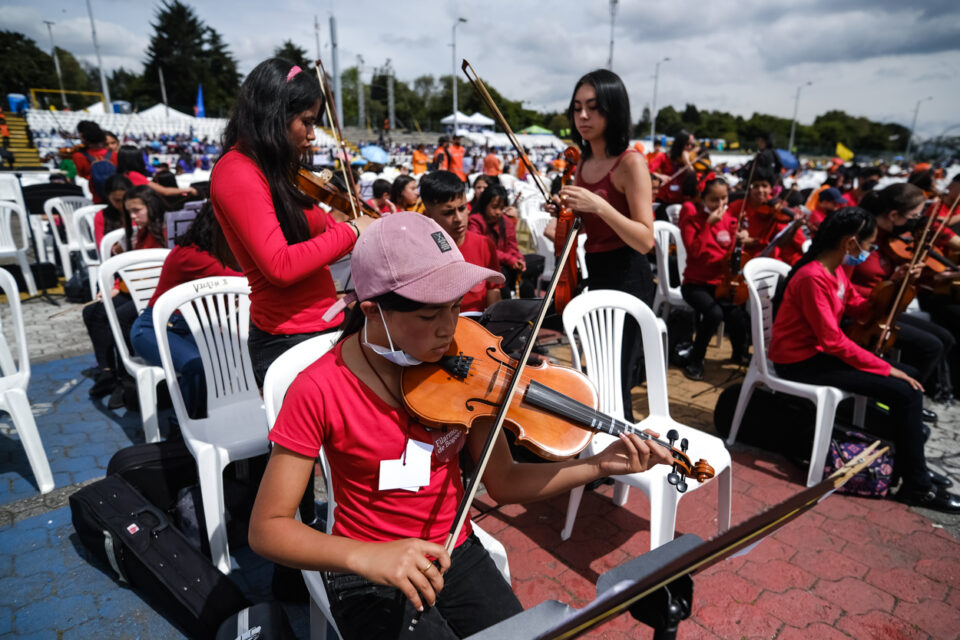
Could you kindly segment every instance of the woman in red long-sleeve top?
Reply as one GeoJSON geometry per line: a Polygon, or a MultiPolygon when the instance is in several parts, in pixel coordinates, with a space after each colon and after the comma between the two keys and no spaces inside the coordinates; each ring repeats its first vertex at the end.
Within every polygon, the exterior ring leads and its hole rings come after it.
{"type": "MultiPolygon", "coordinates": [[[[728,186],[722,178],[707,181],[702,192],[694,202],[687,202],[682,205],[678,224],[687,254],[687,260],[681,286],[681,296],[696,312],[696,338],[683,373],[689,378],[697,380],[704,378],[703,361],[710,339],[716,332],[721,321],[725,322],[725,329],[733,348],[732,361],[741,365],[747,358],[748,319],[743,305],[734,305],[727,301],[716,301],[715,291],[726,269],[725,261],[736,240],[736,219],[724,215],[728,197],[728,186]]],[[[741,231],[744,241],[747,237],[747,231],[741,231]]]]}
{"type": "Polygon", "coordinates": [[[276,58],[261,62],[244,81],[224,134],[224,153],[211,174],[211,200],[221,229],[251,288],[251,321],[249,347],[256,380],[261,386],[268,366],[286,349],[321,332],[335,330],[342,319],[342,314],[325,323],[321,316],[336,301],[336,291],[328,266],[351,250],[356,239],[371,219],[364,217],[340,224],[294,187],[300,159],[309,152],[323,95],[316,77],[285,60],[276,58]]]}
{"type": "Polygon", "coordinates": [[[493,242],[501,269],[506,279],[507,285],[504,290],[510,289],[526,268],[526,262],[518,247],[515,228],[517,223],[503,212],[509,202],[509,197],[505,188],[497,183],[487,187],[480,196],[477,211],[470,213],[468,220],[468,229],[487,237],[493,242]]]}
{"type": "Polygon", "coordinates": [[[832,386],[847,391],[881,399],[889,406],[892,420],[897,426],[894,436],[896,451],[894,474],[904,479],[896,497],[910,504],[947,512],[960,513],[960,497],[947,492],[945,478],[932,476],[926,465],[922,419],[922,385],[910,374],[915,370],[904,364],[892,365],[857,345],[842,332],[839,325],[843,313],[855,316],[866,308],[866,300],[854,289],[841,265],[861,263],[871,252],[876,235],[876,221],[870,213],[857,207],[848,207],[835,213],[822,224],[811,247],[790,273],[772,330],[769,356],[778,375],[787,379],[810,384],[832,386]]]}

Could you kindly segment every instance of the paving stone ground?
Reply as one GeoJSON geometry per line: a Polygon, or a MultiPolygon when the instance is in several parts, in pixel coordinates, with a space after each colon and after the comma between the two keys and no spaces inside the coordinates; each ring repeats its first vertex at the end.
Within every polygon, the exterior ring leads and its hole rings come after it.
{"type": "MultiPolygon", "coordinates": [[[[695,576],[693,614],[680,627],[679,638],[960,638],[960,517],[937,515],[892,501],[833,495],[742,557],[727,560],[695,576]]],[[[138,416],[109,410],[86,397],[91,381],[79,373],[94,363],[77,306],[52,321],[47,317],[57,309],[36,300],[25,303],[33,369],[29,395],[57,484],[56,491],[40,497],[20,443],[6,416],[0,418],[0,638],[181,638],[180,632],[130,590],[117,585],[106,568],[94,565],[73,532],[66,500],[71,492],[103,475],[110,456],[121,448],[144,440],[138,416]]],[[[475,518],[508,549],[514,589],[526,607],[554,598],[580,607],[593,599],[598,575],[649,549],[649,502],[634,488],[624,508],[613,506],[611,486],[585,493],[571,540],[559,540],[567,505],[567,495],[533,505],[503,507],[475,518]]],[[[733,524],[740,522],[802,490],[806,472],[782,457],[737,444],[733,449],[733,524]]],[[[668,382],[674,418],[712,433],[712,410],[721,386],[731,383],[736,371],[724,362],[728,349],[708,351],[707,382],[690,382],[672,368],[668,382]]],[[[960,481],[960,408],[935,406],[941,418],[926,446],[932,464],[960,481]]],[[[678,509],[677,532],[709,537],[717,533],[716,486],[709,484],[684,496],[678,509]]],[[[234,549],[234,578],[254,601],[269,598],[270,566],[244,548],[234,549]]],[[[653,633],[624,615],[588,635],[592,638],[649,638],[653,633]]],[[[288,606],[299,638],[308,638],[306,606],[288,606]]],[[[637,416],[645,415],[644,391],[637,387],[634,396],[637,416]]],[[[492,505],[482,496],[478,503],[485,511],[492,505]]]]}

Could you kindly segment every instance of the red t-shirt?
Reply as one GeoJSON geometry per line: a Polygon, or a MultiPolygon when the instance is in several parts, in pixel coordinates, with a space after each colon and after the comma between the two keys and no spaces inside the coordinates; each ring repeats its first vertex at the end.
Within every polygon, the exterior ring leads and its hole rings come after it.
{"type": "Polygon", "coordinates": [[[687,253],[686,267],[683,276],[683,281],[695,284],[707,284],[716,285],[720,283],[725,269],[724,261],[736,238],[736,219],[725,215],[713,225],[707,223],[708,215],[701,206],[696,207],[688,201],[682,205],[678,225],[681,231],[682,240],[687,253]]]}
{"type": "Polygon", "coordinates": [[[135,186],[145,185],[149,183],[148,178],[141,173],[136,171],[128,171],[125,175],[131,182],[135,186]]]}
{"type": "MultiPolygon", "coordinates": [[[[471,212],[468,218],[468,230],[473,231],[489,239],[495,248],[498,261],[500,265],[511,267],[519,260],[523,260],[523,256],[518,247],[515,230],[516,222],[509,216],[505,215],[501,217],[502,224],[489,225],[481,212],[471,212]]],[[[494,270],[499,271],[499,267],[494,270]]]]}
{"type": "Polygon", "coordinates": [[[806,360],[821,352],[831,355],[860,370],[884,376],[889,375],[891,366],[879,357],[857,345],[840,330],[839,321],[844,312],[854,317],[868,309],[867,300],[860,295],[851,284],[843,268],[837,268],[833,275],[816,259],[798,270],[788,285],[774,323],[768,357],[775,363],[788,364],[806,360]]]}
{"type": "Polygon", "coordinates": [[[222,227],[228,243],[251,286],[251,319],[258,328],[271,334],[290,334],[320,331],[337,326],[342,320],[343,314],[338,314],[329,322],[323,322],[322,315],[336,301],[336,289],[328,266],[353,249],[356,236],[354,229],[346,223],[337,223],[323,210],[313,207],[304,211],[310,230],[310,239],[293,245],[288,244],[278,222],[267,182],[263,174],[251,159],[235,150],[230,150],[217,163],[211,175],[211,199],[216,216],[222,227]]]}
{"type": "MultiPolygon", "coordinates": [[[[333,534],[361,541],[381,542],[407,538],[418,538],[443,544],[454,520],[459,502],[464,493],[457,455],[450,455],[446,461],[439,461],[436,448],[431,458],[430,484],[414,492],[403,489],[379,490],[380,462],[402,458],[408,438],[429,443],[442,431],[427,430],[403,410],[389,406],[358,378],[342,361],[340,343],[303,371],[290,386],[269,440],[299,454],[313,458],[323,449],[331,468],[331,483],[336,503],[333,534]]],[[[468,521],[457,542],[458,546],[469,535],[471,528],[468,521]]]]}
{"type": "MultiPolygon", "coordinates": [[[[466,262],[488,268],[494,271],[499,271],[499,264],[495,247],[490,239],[481,234],[468,229],[462,244],[458,246],[466,262]]],[[[478,284],[465,295],[461,303],[461,312],[476,311],[484,311],[487,306],[486,299],[488,290],[498,289],[502,286],[489,281],[485,281],[478,284]]]]}
{"type": "Polygon", "coordinates": [[[190,244],[189,246],[175,246],[167,256],[163,265],[156,289],[147,306],[152,307],[163,293],[180,284],[207,277],[226,276],[243,276],[240,272],[222,265],[213,255],[190,244]]]}
{"type": "MultiPolygon", "coordinates": [[[[656,195],[656,199],[664,203],[669,204],[679,203],[683,201],[684,197],[681,192],[681,185],[683,181],[683,176],[676,176],[674,179],[661,185],[656,195]]],[[[675,174],[677,167],[668,154],[662,153],[650,160],[648,167],[651,173],[658,173],[669,178],[675,174]]]]}
{"type": "MultiPolygon", "coordinates": [[[[609,171],[598,182],[588,183],[583,179],[581,169],[582,164],[577,167],[575,183],[606,200],[611,206],[629,219],[630,215],[629,204],[625,195],[614,186],[611,176],[627,153],[637,153],[635,149],[629,148],[619,156],[609,171]]],[[[590,213],[580,212],[583,223],[583,228],[587,238],[584,244],[585,251],[589,253],[603,252],[621,248],[627,244],[604,221],[594,214],[590,213]]]]}

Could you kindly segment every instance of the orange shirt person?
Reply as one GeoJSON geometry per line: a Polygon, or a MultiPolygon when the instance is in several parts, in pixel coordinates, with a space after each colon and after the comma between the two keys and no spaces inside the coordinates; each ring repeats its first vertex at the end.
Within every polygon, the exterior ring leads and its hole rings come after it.
{"type": "Polygon", "coordinates": [[[465,153],[465,149],[461,144],[461,137],[454,134],[452,144],[446,150],[449,160],[449,164],[447,169],[457,175],[462,181],[466,181],[466,176],[463,171],[463,162],[465,153]]]}
{"type": "Polygon", "coordinates": [[[424,145],[419,143],[412,154],[412,170],[414,175],[418,176],[426,172],[428,161],[428,157],[424,150],[424,145]]]}

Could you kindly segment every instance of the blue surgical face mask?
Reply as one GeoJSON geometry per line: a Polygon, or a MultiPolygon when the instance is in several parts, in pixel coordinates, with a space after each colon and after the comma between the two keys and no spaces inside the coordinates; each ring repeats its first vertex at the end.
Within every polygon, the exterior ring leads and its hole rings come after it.
{"type": "Polygon", "coordinates": [[[861,250],[858,256],[852,256],[848,254],[844,255],[843,264],[849,266],[855,267],[863,263],[871,255],[871,251],[862,249],[861,250]]]}
{"type": "Polygon", "coordinates": [[[398,350],[394,348],[388,327],[381,309],[378,304],[378,310],[381,316],[390,347],[388,348],[378,345],[372,344],[367,341],[367,322],[365,317],[363,343],[378,355],[395,364],[402,367],[415,366],[423,362],[411,356],[402,350],[398,350]]]}

